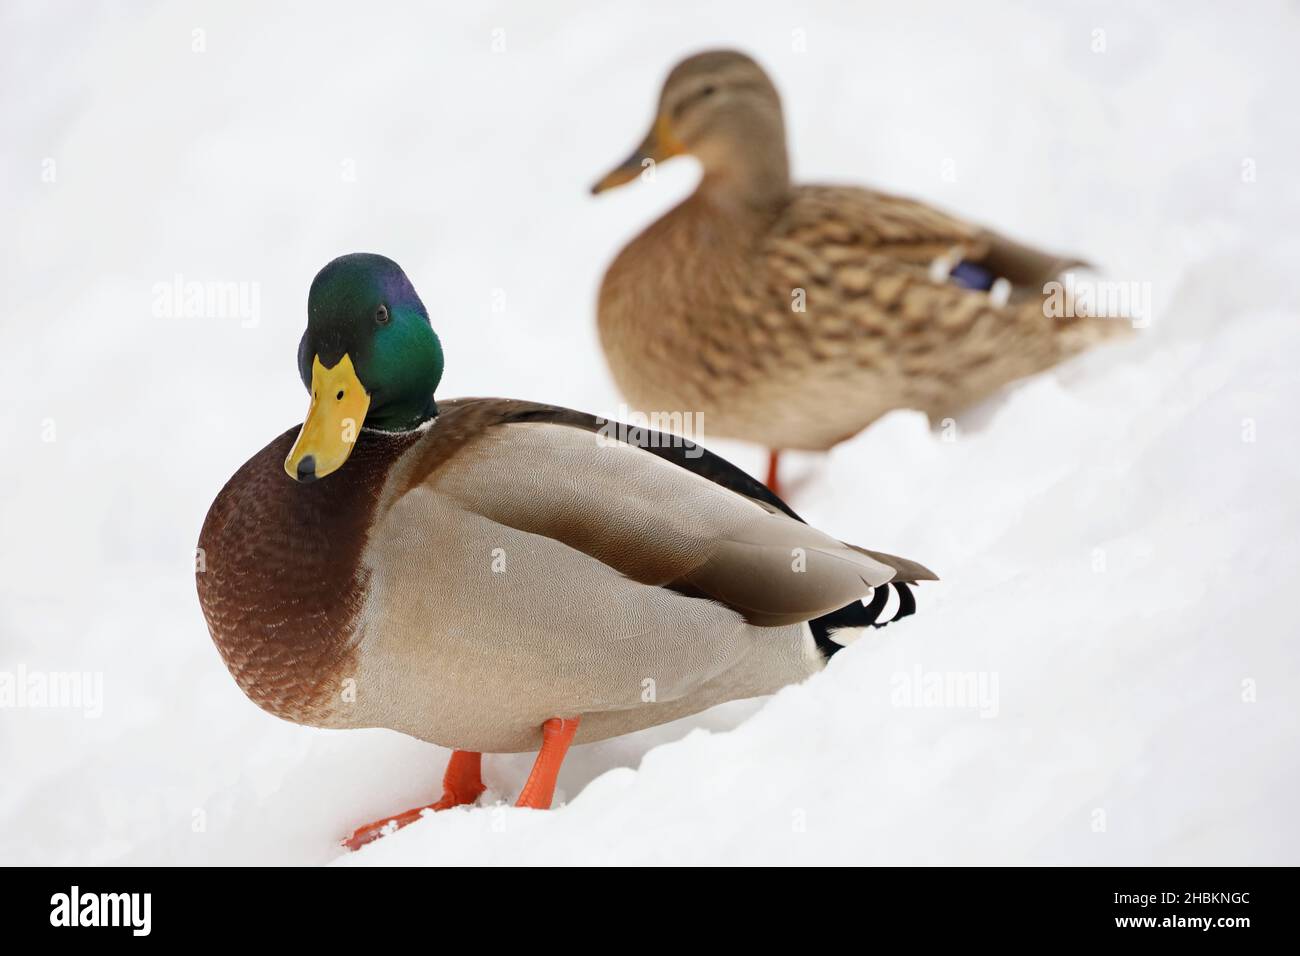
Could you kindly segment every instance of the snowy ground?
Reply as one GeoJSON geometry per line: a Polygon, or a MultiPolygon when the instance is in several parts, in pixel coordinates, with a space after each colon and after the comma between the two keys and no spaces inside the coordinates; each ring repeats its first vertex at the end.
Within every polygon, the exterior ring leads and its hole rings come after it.
{"type": "MultiPolygon", "coordinates": [[[[664,166],[657,181],[593,200],[585,188],[640,137],[664,71],[685,52],[725,43],[760,56],[783,88],[799,177],[864,182],[925,198],[1028,239],[1089,256],[1113,278],[1150,283],[1156,315],[1138,339],[1024,384],[936,434],[914,413],[896,413],[832,454],[797,459],[795,507],[839,537],[925,559],[945,580],[921,591],[921,614],[854,647],[807,684],[648,732],[575,750],[560,779],[567,806],[547,815],[494,804],[521,786],[530,757],[488,757],[485,805],[428,818],[345,862],[865,862],[1300,863],[1297,627],[1292,603],[1300,562],[1300,286],[1297,7],[1261,2],[1246,15],[1206,4],[1068,5],[868,4],[757,9],[755,4],[521,4],[492,9],[354,5],[6,3],[0,22],[1,221],[6,398],[0,411],[0,674],[90,672],[103,697],[91,707],[0,709],[0,862],[327,863],[349,827],[434,795],[448,753],[386,731],[320,732],[277,722],[243,699],[210,645],[194,594],[191,551],[209,501],[234,468],[304,411],[293,362],[309,279],[329,257],[352,250],[383,251],[403,263],[430,307],[449,359],[442,394],[511,394],[612,413],[618,402],[595,344],[592,304],[600,272],[621,242],[693,186],[689,161],[664,166]],[[243,283],[257,303],[247,314],[167,314],[153,288],[182,280],[243,283]]],[[[712,442],[745,467],[758,468],[756,449],[712,442]]]]}

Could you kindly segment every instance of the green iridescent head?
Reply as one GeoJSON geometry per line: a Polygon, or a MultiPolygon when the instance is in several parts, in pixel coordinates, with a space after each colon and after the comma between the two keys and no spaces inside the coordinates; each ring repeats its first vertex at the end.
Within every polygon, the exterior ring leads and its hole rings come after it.
{"type": "Polygon", "coordinates": [[[377,254],[357,253],[339,257],[325,266],[312,281],[308,299],[308,324],[298,350],[299,373],[312,398],[306,421],[284,465],[289,475],[302,482],[326,476],[344,464],[362,427],[391,431],[410,431],[437,414],[434,392],[443,372],[443,354],[424,305],[400,265],[377,254]]]}

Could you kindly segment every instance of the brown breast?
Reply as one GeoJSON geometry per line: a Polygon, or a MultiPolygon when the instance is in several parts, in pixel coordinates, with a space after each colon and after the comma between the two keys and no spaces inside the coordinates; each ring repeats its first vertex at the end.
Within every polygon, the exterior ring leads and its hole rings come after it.
{"type": "Polygon", "coordinates": [[[296,426],[275,439],[237,471],[212,503],[200,536],[196,576],[199,599],[214,643],[242,691],[271,714],[299,723],[329,726],[340,711],[344,682],[353,670],[351,639],[367,588],[367,574],[360,563],[377,501],[391,466],[420,434],[395,436],[363,431],[344,469],[309,485],[293,481],[282,465],[297,432],[296,426]]]}
{"type": "Polygon", "coordinates": [[[762,377],[761,351],[747,340],[754,328],[745,305],[753,306],[749,292],[754,282],[755,237],[761,236],[772,213],[719,209],[699,191],[636,237],[614,260],[603,279],[598,306],[598,323],[603,348],[618,386],[632,404],[643,411],[701,411],[714,416],[725,414],[735,394],[762,377]]]}

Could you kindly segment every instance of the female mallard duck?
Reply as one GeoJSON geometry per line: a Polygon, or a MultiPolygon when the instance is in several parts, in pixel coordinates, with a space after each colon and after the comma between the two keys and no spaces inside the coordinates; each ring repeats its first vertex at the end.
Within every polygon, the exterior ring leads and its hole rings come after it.
{"type": "MultiPolygon", "coordinates": [[[[279,436],[238,470],[213,502],[199,540],[207,568],[197,575],[199,599],[214,642],[241,690],[268,712],[297,723],[336,728],[387,727],[454,749],[437,809],[473,802],[482,791],[480,753],[541,750],[517,805],[548,807],[566,748],[670,721],[728,700],[766,694],[819,670],[855,629],[874,624],[895,581],[901,616],[916,607],[904,583],[934,577],[915,562],[846,545],[804,524],[785,504],[734,466],[688,442],[635,429],[636,446],[594,417],[554,406],[502,399],[433,400],[444,359],[424,306],[399,265],[379,255],[357,254],[333,260],[313,280],[297,365],[311,396],[307,420],[279,436]]],[[[354,848],[419,817],[421,808],[362,827],[346,842],[354,848]]]]}
{"type": "Polygon", "coordinates": [[[599,294],[598,323],[603,347],[616,382],[630,402],[643,409],[700,411],[710,432],[771,447],[768,484],[775,491],[779,449],[824,450],[853,435],[893,408],[921,409],[937,421],[1015,379],[1040,371],[1124,326],[1093,318],[1049,320],[1043,310],[1043,283],[1079,261],[1033,250],[911,200],[853,187],[791,185],[780,98],[768,76],[751,58],[736,52],[716,51],[690,57],[672,69],[663,87],[651,131],[632,155],[592,187],[597,193],[633,180],[656,162],[689,152],[702,164],[703,175],[696,192],[629,243],[609,266],[599,294]]]}

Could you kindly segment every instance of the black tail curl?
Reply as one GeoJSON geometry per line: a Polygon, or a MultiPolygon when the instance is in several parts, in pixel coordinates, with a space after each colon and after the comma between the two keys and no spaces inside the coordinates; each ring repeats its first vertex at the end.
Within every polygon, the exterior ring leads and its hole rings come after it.
{"type": "Polygon", "coordinates": [[[855,602],[840,609],[812,620],[809,623],[818,650],[828,659],[845,647],[831,638],[831,632],[849,628],[875,627],[879,628],[916,613],[916,601],[911,589],[911,582],[894,581],[875,589],[869,603],[855,602]],[[898,596],[899,604],[896,613],[886,621],[878,621],[888,602],[891,587],[898,596]]]}

